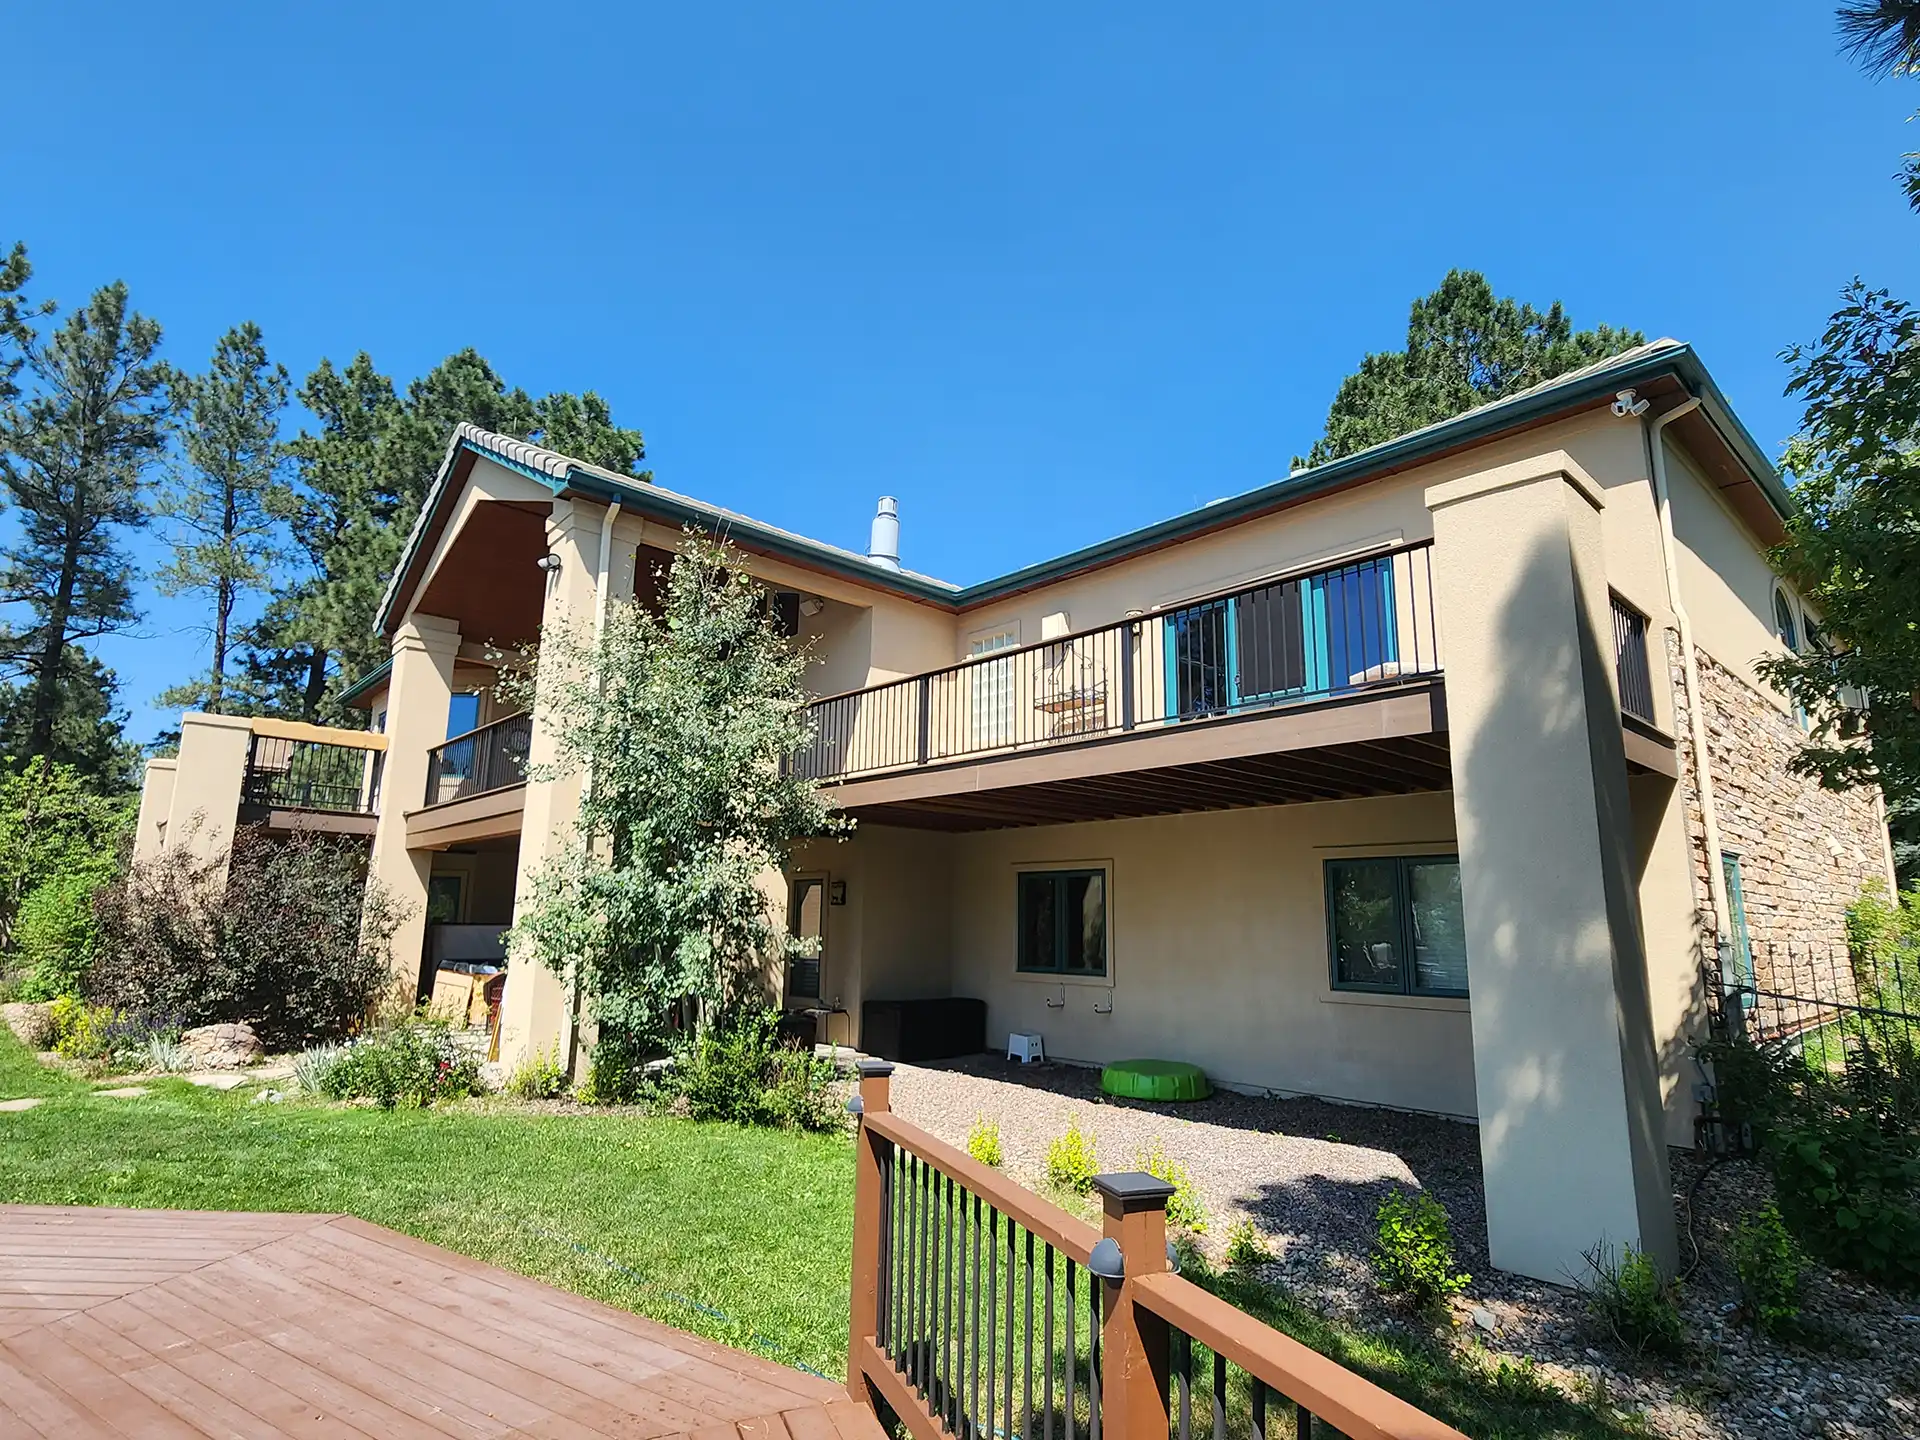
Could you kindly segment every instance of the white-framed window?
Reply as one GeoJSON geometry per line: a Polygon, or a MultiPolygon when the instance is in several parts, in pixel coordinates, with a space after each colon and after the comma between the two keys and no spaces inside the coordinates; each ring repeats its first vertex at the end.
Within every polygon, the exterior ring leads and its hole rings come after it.
{"type": "MultiPolygon", "coordinates": [[[[984,748],[1011,743],[1013,736],[1013,667],[1010,659],[988,660],[971,667],[969,674],[971,685],[971,714],[975,748],[984,748]]],[[[1017,627],[1008,626],[969,637],[969,658],[980,657],[1017,647],[1019,643],[1017,627]]]]}
{"type": "Polygon", "coordinates": [[[1801,631],[1794,602],[1784,586],[1776,584],[1773,591],[1773,617],[1776,636],[1789,651],[1799,653],[1801,631]]]}

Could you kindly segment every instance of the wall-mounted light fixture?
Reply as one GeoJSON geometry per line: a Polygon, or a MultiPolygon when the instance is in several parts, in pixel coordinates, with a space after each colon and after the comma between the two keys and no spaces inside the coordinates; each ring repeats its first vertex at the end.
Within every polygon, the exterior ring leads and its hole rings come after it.
{"type": "Polygon", "coordinates": [[[562,566],[562,559],[556,554],[548,553],[543,555],[535,562],[537,567],[544,572],[553,573],[558,572],[562,566]]]}
{"type": "Polygon", "coordinates": [[[845,880],[833,880],[830,885],[830,906],[845,906],[847,888],[845,880]]]}

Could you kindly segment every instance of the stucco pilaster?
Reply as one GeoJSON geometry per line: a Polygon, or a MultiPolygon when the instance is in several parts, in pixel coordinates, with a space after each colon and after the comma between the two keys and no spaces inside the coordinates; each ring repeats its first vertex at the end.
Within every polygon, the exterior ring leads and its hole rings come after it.
{"type": "Polygon", "coordinates": [[[1627,786],[1601,534],[1602,491],[1567,454],[1557,451],[1433,488],[1425,496],[1435,524],[1434,581],[1446,640],[1446,688],[1470,974],[1475,1075],[1492,1260],[1500,1267],[1559,1282],[1581,1276],[1583,1250],[1632,1244],[1671,1266],[1675,1244],[1644,948],[1634,878],[1634,833],[1627,786]]]}

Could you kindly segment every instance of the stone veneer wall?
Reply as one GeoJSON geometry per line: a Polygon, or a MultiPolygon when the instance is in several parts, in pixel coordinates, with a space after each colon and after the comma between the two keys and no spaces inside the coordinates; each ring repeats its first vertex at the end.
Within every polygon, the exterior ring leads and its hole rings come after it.
{"type": "MultiPolygon", "coordinates": [[[[1845,958],[1845,910],[1870,880],[1888,881],[1884,825],[1874,791],[1831,792],[1788,768],[1805,737],[1796,720],[1701,650],[1698,663],[1721,847],[1739,856],[1743,896],[1759,986],[1807,993],[1807,981],[1816,980],[1824,994],[1836,983],[1852,988],[1845,958]]],[[[1694,768],[1678,635],[1671,629],[1666,635],[1696,902],[1705,934],[1713,931],[1713,916],[1706,839],[1694,768]]]]}

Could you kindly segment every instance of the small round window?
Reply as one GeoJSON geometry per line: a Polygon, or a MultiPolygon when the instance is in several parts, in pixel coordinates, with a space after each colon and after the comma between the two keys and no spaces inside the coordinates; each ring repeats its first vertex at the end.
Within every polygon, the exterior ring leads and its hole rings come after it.
{"type": "Polygon", "coordinates": [[[1784,588],[1776,587],[1773,598],[1776,633],[1782,644],[1792,651],[1799,651],[1799,639],[1792,601],[1784,588]]]}

